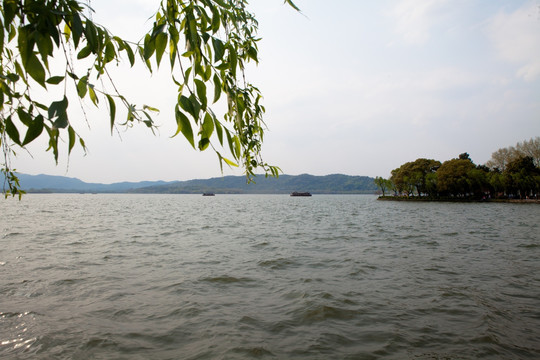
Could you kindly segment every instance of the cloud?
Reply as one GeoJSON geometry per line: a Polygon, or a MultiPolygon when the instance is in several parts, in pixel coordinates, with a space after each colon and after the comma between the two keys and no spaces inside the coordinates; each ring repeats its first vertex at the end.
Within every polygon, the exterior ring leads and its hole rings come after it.
{"type": "Polygon", "coordinates": [[[438,22],[439,17],[444,7],[449,1],[447,0],[428,0],[420,2],[416,0],[402,0],[391,10],[390,15],[395,21],[395,31],[402,36],[404,41],[408,44],[415,45],[421,45],[425,43],[430,39],[432,29],[438,22]]]}
{"type": "Polygon", "coordinates": [[[487,34],[498,54],[499,58],[510,63],[515,64],[519,67],[516,72],[516,76],[527,81],[532,81],[536,79],[540,76],[540,19],[538,15],[538,5],[533,3],[529,3],[510,13],[500,12],[494,16],[488,21],[486,29],[487,34]]]}

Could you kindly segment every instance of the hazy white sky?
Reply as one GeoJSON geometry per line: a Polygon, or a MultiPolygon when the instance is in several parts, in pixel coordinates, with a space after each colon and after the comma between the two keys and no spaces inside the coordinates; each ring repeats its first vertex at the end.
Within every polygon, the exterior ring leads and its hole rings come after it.
{"type": "MultiPolygon", "coordinates": [[[[304,15],[298,14],[279,0],[251,0],[251,9],[259,19],[261,64],[249,71],[248,78],[263,91],[268,129],[263,149],[264,160],[281,167],[284,173],[324,175],[334,173],[388,177],[391,170],[406,162],[425,157],[445,161],[467,151],[475,163],[485,163],[495,150],[540,135],[540,0],[342,0],[330,2],[321,0],[296,0],[304,15]]],[[[64,151],[60,164],[56,167],[51,153],[44,153],[46,143],[37,144],[29,149],[33,157],[23,151],[13,162],[18,171],[33,174],[44,173],[77,177],[85,181],[104,182],[151,180],[182,180],[221,176],[217,158],[211,150],[202,153],[194,151],[181,136],[170,138],[175,131],[174,109],[176,90],[171,85],[167,68],[149,78],[141,68],[129,70],[120,67],[116,73],[118,87],[136,101],[157,107],[162,111],[156,119],[161,129],[156,137],[142,125],[111,136],[106,111],[94,112],[89,102],[90,131],[82,119],[76,125],[90,149],[85,157],[79,149],[73,152],[68,162],[64,151]]],[[[158,0],[91,0],[95,20],[125,38],[137,41],[152,24],[147,20],[158,7],[158,0]]],[[[242,174],[238,171],[225,170],[225,174],[242,174]]]]}

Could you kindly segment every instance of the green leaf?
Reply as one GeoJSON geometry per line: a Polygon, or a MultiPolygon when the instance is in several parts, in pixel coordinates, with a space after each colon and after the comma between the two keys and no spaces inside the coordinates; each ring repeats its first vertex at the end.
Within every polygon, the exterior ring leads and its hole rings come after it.
{"type": "Polygon", "coordinates": [[[54,76],[49,78],[45,81],[49,84],[56,85],[60,83],[64,80],[65,77],[63,76],[54,76]]]}
{"type": "Polygon", "coordinates": [[[77,48],[79,44],[79,42],[84,31],[83,25],[80,17],[78,13],[73,11],[72,15],[73,17],[71,21],[71,27],[73,42],[75,46],[75,48],[77,48]]]}
{"type": "Polygon", "coordinates": [[[210,66],[206,66],[202,77],[205,82],[209,81],[211,77],[212,73],[212,67],[210,66]]]}
{"type": "Polygon", "coordinates": [[[89,77],[85,76],[82,78],[81,78],[77,84],[77,91],[78,95],[81,99],[84,98],[87,92],[88,85],[87,78],[89,77]]]}
{"type": "Polygon", "coordinates": [[[110,119],[111,133],[113,132],[114,124],[115,123],[116,107],[114,99],[108,94],[106,94],[106,98],[107,98],[109,104],[110,114],[110,119]]]}
{"type": "Polygon", "coordinates": [[[68,100],[65,95],[64,98],[60,101],[53,102],[49,107],[48,112],[49,120],[51,121],[55,118],[57,119],[53,123],[54,128],[58,129],[59,128],[64,128],[68,126],[68,119],[67,114],[68,100]]]}
{"type": "Polygon", "coordinates": [[[19,119],[24,125],[28,127],[31,126],[33,120],[31,115],[28,113],[26,111],[23,107],[19,107],[17,110],[17,114],[19,118],[19,119]]]}
{"type": "Polygon", "coordinates": [[[189,32],[185,32],[187,34],[189,33],[192,48],[190,49],[193,50],[195,49],[199,46],[197,46],[200,42],[197,30],[197,22],[194,17],[188,16],[187,15],[187,20],[189,28],[189,32]]]}
{"type": "Polygon", "coordinates": [[[190,99],[183,95],[181,95],[179,99],[179,104],[181,108],[185,111],[189,113],[195,118],[196,118],[195,109],[194,109],[191,101],[190,100],[190,99]]]}
{"type": "Polygon", "coordinates": [[[88,86],[88,91],[91,99],[95,106],[98,106],[99,101],[94,90],[94,86],[90,84],[88,86]]]}
{"type": "Polygon", "coordinates": [[[20,78],[21,77],[17,74],[13,73],[8,73],[6,76],[7,79],[12,82],[17,82],[20,78]]]}
{"type": "Polygon", "coordinates": [[[157,108],[146,105],[143,105],[143,109],[147,109],[151,111],[159,113],[159,109],[157,108]]]}
{"type": "Polygon", "coordinates": [[[13,123],[11,119],[11,115],[9,117],[5,119],[5,130],[7,134],[11,139],[13,141],[17,144],[21,146],[22,146],[20,139],[19,133],[17,129],[13,123]]]}
{"type": "Polygon", "coordinates": [[[77,75],[71,72],[67,72],[67,73],[72,79],[77,80],[79,79],[77,75]]]}
{"type": "Polygon", "coordinates": [[[86,26],[84,30],[86,37],[87,43],[91,50],[95,53],[98,51],[98,37],[97,33],[98,33],[97,29],[93,23],[93,22],[87,19],[86,20],[86,26]]]}
{"type": "Polygon", "coordinates": [[[133,66],[135,62],[135,59],[133,51],[130,45],[126,43],[124,49],[126,52],[128,56],[129,61],[131,66],[133,66]]]}
{"type": "Polygon", "coordinates": [[[64,26],[64,28],[63,33],[65,37],[65,41],[68,42],[70,41],[71,33],[71,29],[68,22],[66,22],[64,26]]]}
{"type": "Polygon", "coordinates": [[[198,121],[199,117],[199,113],[201,109],[201,105],[193,93],[189,97],[190,102],[191,102],[194,113],[193,112],[193,117],[196,123],[198,121]]]}
{"type": "Polygon", "coordinates": [[[0,54],[2,54],[4,49],[4,44],[5,36],[4,29],[4,25],[1,18],[0,19],[0,54]]]}
{"type": "Polygon", "coordinates": [[[236,49],[231,45],[229,47],[229,63],[231,74],[234,76],[232,77],[236,77],[237,63],[238,61],[236,49]]]}
{"type": "Polygon", "coordinates": [[[229,149],[231,153],[235,158],[236,160],[235,150],[234,152],[233,141],[230,132],[227,128],[224,128],[227,139],[227,144],[228,142],[229,149]]]}
{"type": "Polygon", "coordinates": [[[82,49],[81,50],[77,55],[77,59],[80,59],[78,60],[85,58],[91,54],[92,50],[90,47],[91,46],[87,46],[82,49]]]}
{"type": "Polygon", "coordinates": [[[164,52],[167,45],[168,39],[167,34],[163,32],[161,32],[156,36],[155,43],[156,57],[156,61],[158,66],[158,68],[161,61],[164,52]]]}
{"type": "Polygon", "coordinates": [[[174,27],[169,27],[169,56],[171,65],[171,69],[174,68],[174,63],[175,65],[176,60],[179,38],[179,34],[176,28],[174,27]]]}
{"type": "Polygon", "coordinates": [[[185,72],[184,75],[184,79],[185,77],[186,81],[188,80],[192,71],[193,67],[188,67],[185,72]]]}
{"type": "Polygon", "coordinates": [[[231,5],[226,2],[222,0],[214,0],[214,2],[218,4],[222,7],[226,9],[230,9],[231,5]]]}
{"type": "Polygon", "coordinates": [[[284,3],[286,3],[295,9],[295,10],[300,11],[300,9],[291,1],[293,0],[285,0],[284,3]]]}
{"type": "Polygon", "coordinates": [[[42,133],[44,126],[44,119],[42,115],[38,115],[31,123],[26,133],[24,140],[22,144],[24,146],[30,143],[34,140],[42,133]]]}
{"type": "Polygon", "coordinates": [[[45,70],[42,64],[38,58],[33,52],[28,55],[27,61],[25,67],[28,72],[33,79],[39,84],[46,89],[45,78],[45,70]]]}
{"type": "Polygon", "coordinates": [[[221,21],[221,19],[220,15],[218,11],[214,11],[216,12],[213,12],[212,23],[212,32],[215,34],[219,29],[221,21]]]}
{"type": "Polygon", "coordinates": [[[234,154],[236,159],[240,158],[241,154],[241,146],[239,138],[235,135],[233,138],[234,148],[234,154]]]}
{"type": "Polygon", "coordinates": [[[79,142],[84,151],[86,152],[86,148],[85,143],[83,139],[79,137],[79,142]]]}
{"type": "Polygon", "coordinates": [[[105,48],[105,63],[107,63],[115,59],[116,55],[116,52],[114,46],[112,42],[108,42],[105,48]]]}
{"type": "Polygon", "coordinates": [[[252,47],[250,47],[247,52],[248,56],[256,62],[258,62],[258,53],[256,48],[252,47]]]}
{"type": "Polygon", "coordinates": [[[195,149],[194,141],[194,137],[192,128],[191,123],[188,118],[180,109],[177,104],[175,111],[177,126],[177,132],[171,137],[175,137],[178,133],[182,132],[182,133],[192,146],[195,149]]]}
{"type": "Polygon", "coordinates": [[[56,163],[58,163],[58,145],[59,133],[58,129],[54,128],[50,128],[46,127],[47,130],[49,134],[49,146],[47,150],[47,151],[51,149],[53,150],[53,152],[56,163]]]}
{"type": "Polygon", "coordinates": [[[216,103],[219,99],[221,95],[221,82],[219,76],[216,74],[215,73],[213,78],[214,88],[214,98],[213,102],[216,103]]]}
{"type": "Polygon", "coordinates": [[[72,126],[69,126],[68,129],[69,142],[68,149],[68,155],[70,154],[75,144],[76,140],[76,134],[72,126]]]}
{"type": "Polygon", "coordinates": [[[26,84],[25,76],[25,73],[22,68],[19,62],[15,61],[15,64],[16,72],[23,80],[26,84]]]}
{"type": "Polygon", "coordinates": [[[156,47],[155,39],[154,39],[149,35],[151,34],[146,34],[144,41],[143,56],[145,61],[149,60],[154,52],[155,52],[156,47]]]}
{"type": "Polygon", "coordinates": [[[207,138],[202,138],[199,142],[198,147],[200,151],[203,151],[207,149],[210,144],[210,140],[207,138]]]}
{"type": "Polygon", "coordinates": [[[203,110],[204,109],[205,109],[207,105],[206,86],[204,82],[198,79],[193,80],[195,81],[196,89],[198,97],[201,102],[203,110]]]}
{"type": "Polygon", "coordinates": [[[223,129],[221,123],[216,119],[214,119],[214,123],[216,132],[218,136],[218,139],[222,147],[223,145],[223,129]]]}
{"type": "Polygon", "coordinates": [[[53,54],[53,44],[51,38],[48,36],[37,36],[36,43],[38,47],[38,50],[41,56],[44,63],[46,64],[46,63],[48,56],[52,56],[53,54]]]}
{"type": "Polygon", "coordinates": [[[212,116],[208,113],[206,113],[204,119],[202,126],[202,137],[205,138],[210,138],[213,133],[214,129],[214,124],[212,116]]]}
{"type": "Polygon", "coordinates": [[[221,158],[230,166],[236,167],[240,166],[236,163],[224,157],[221,158]]]}
{"type": "Polygon", "coordinates": [[[222,60],[225,53],[225,46],[224,46],[222,41],[216,38],[212,38],[212,43],[214,50],[214,62],[218,63],[218,61],[222,60]]]}

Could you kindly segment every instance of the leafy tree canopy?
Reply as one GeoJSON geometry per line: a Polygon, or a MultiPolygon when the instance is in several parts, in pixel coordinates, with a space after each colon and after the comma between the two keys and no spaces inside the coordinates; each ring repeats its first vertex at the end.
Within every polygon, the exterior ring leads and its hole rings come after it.
{"type": "Polygon", "coordinates": [[[536,167],[540,167],[540,137],[537,137],[519,142],[514,146],[499,149],[492,153],[492,157],[486,164],[489,168],[498,170],[502,172],[505,171],[509,163],[524,157],[531,157],[533,162],[536,167]]]}
{"type": "Polygon", "coordinates": [[[511,151],[506,148],[495,152],[492,158],[492,165],[497,157],[501,166],[493,167],[493,171],[488,165],[475,165],[468,153],[463,153],[457,158],[446,161],[442,164],[438,161],[427,159],[418,159],[413,162],[407,162],[391,172],[392,176],[387,184],[383,178],[377,177],[374,181],[383,192],[383,197],[386,187],[394,190],[395,194],[410,196],[416,192],[417,197],[426,196],[430,198],[444,198],[455,197],[481,199],[492,198],[537,198],[540,190],[540,169],[535,163],[535,157],[526,154],[535,154],[535,139],[520,143],[511,151]]]}
{"type": "MultiPolygon", "coordinates": [[[[263,119],[264,108],[259,89],[246,80],[244,70],[248,62],[258,62],[257,19],[247,10],[247,0],[162,0],[155,14],[152,29],[137,43],[112,35],[106,28],[91,20],[92,9],[80,0],[3,0],[0,6],[0,141],[3,155],[1,169],[5,177],[3,189],[6,195],[22,193],[10,159],[18,148],[23,148],[40,137],[48,137],[48,147],[57,162],[64,138],[68,155],[76,145],[86,149],[85,144],[70,121],[70,109],[87,97],[96,107],[107,105],[110,121],[111,131],[117,126],[131,126],[135,123],[142,123],[151,129],[155,127],[153,117],[158,110],[150,106],[133,104],[118,89],[109,70],[111,64],[127,61],[132,68],[136,62],[143,62],[150,73],[168,61],[172,79],[178,90],[177,102],[174,106],[177,129],[175,136],[181,133],[194,149],[203,150],[211,147],[217,155],[220,165],[242,166],[250,181],[256,168],[262,168],[266,174],[277,176],[280,169],[263,162],[261,151],[265,126],[263,119]],[[50,103],[36,94],[39,87],[47,90],[54,87],[61,88],[63,94],[50,103]],[[63,57],[64,68],[57,72],[50,66],[53,57],[63,57]],[[218,116],[211,106],[221,101],[225,102],[227,110],[223,116],[218,116]],[[75,63],[89,64],[83,72],[76,70],[75,63]],[[219,150],[224,147],[230,155],[224,156],[219,150]],[[125,113],[123,120],[119,122],[120,112],[125,113]]],[[[291,0],[285,0],[294,9],[299,10],[291,0]]]]}

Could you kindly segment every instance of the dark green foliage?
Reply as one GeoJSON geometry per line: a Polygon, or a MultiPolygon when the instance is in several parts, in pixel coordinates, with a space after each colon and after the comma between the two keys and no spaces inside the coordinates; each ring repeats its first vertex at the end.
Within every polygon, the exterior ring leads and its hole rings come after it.
{"type": "Polygon", "coordinates": [[[434,195],[433,191],[433,187],[431,183],[432,179],[429,175],[434,173],[442,165],[438,160],[420,158],[412,162],[408,162],[404,164],[399,168],[392,170],[392,175],[391,180],[394,184],[398,192],[405,192],[409,196],[413,194],[416,189],[416,194],[426,194],[432,196],[434,195]]]}
{"type": "MultiPolygon", "coordinates": [[[[537,198],[540,190],[540,169],[536,166],[534,157],[521,155],[517,153],[508,161],[504,163],[504,172],[497,167],[491,168],[485,165],[474,165],[468,153],[461,153],[458,158],[446,161],[442,164],[436,160],[418,159],[413,162],[408,162],[393,171],[390,179],[391,183],[388,187],[395,191],[395,195],[410,197],[415,195],[419,197],[443,199],[461,198],[466,199],[509,198],[537,198]]],[[[377,178],[375,182],[381,187],[382,178],[377,178]]]]}
{"type": "Polygon", "coordinates": [[[461,158],[445,161],[437,171],[437,188],[440,194],[445,195],[465,196],[472,192],[469,176],[469,172],[475,169],[475,165],[468,159],[461,158]]]}

